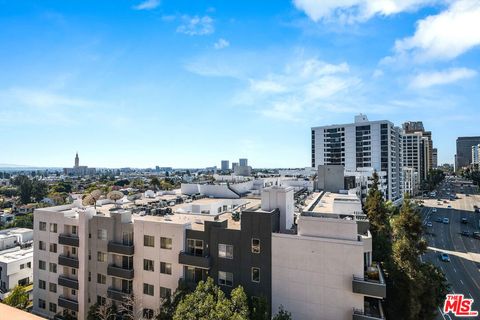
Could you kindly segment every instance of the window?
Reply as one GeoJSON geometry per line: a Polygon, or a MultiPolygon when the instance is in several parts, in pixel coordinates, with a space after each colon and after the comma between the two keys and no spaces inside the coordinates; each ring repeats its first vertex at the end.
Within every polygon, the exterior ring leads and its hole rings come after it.
{"type": "Polygon", "coordinates": [[[251,272],[251,281],[259,283],[260,281],[260,268],[256,267],[252,267],[251,272]]]}
{"type": "Polygon", "coordinates": [[[172,248],[172,240],[171,238],[161,237],[161,248],[163,249],[167,249],[171,250],[172,248]]]}
{"type": "Polygon", "coordinates": [[[44,309],[46,308],[46,304],[45,300],[41,299],[38,299],[38,302],[39,308],[44,309]]]}
{"type": "Polygon", "coordinates": [[[46,222],[44,222],[40,221],[39,224],[39,230],[42,231],[46,231],[46,224],[47,226],[46,222]]]}
{"type": "Polygon", "coordinates": [[[107,254],[103,252],[98,251],[97,254],[97,261],[100,262],[106,262],[107,260],[107,254]]]}
{"type": "Polygon", "coordinates": [[[124,232],[122,235],[122,241],[124,245],[133,245],[133,233],[131,232],[124,232]]]}
{"type": "Polygon", "coordinates": [[[220,244],[218,246],[218,256],[221,258],[233,259],[233,247],[232,245],[220,244]]]}
{"type": "Polygon", "coordinates": [[[55,243],[51,243],[49,247],[49,251],[55,253],[57,252],[57,244],[55,243]]]}
{"type": "Polygon", "coordinates": [[[57,224],[55,223],[50,223],[50,232],[57,233],[57,224]]]}
{"type": "Polygon", "coordinates": [[[160,287],[160,298],[165,299],[169,297],[170,295],[171,297],[171,290],[170,288],[160,287]]]}
{"type": "Polygon", "coordinates": [[[72,253],[73,255],[77,255],[77,248],[76,247],[72,247],[72,253]]]}
{"type": "Polygon", "coordinates": [[[56,293],[57,291],[57,285],[54,283],[49,283],[49,291],[52,292],[56,293]]]}
{"type": "Polygon", "coordinates": [[[28,262],[27,264],[27,268],[31,268],[31,262],[28,262]]]}
{"type": "Polygon", "coordinates": [[[144,283],[143,286],[143,292],[144,294],[153,296],[154,294],[154,286],[150,284],[144,283]]]}
{"type": "Polygon", "coordinates": [[[72,226],[71,228],[71,232],[73,235],[77,235],[77,226],[72,226]]]}
{"type": "Polygon", "coordinates": [[[49,306],[49,311],[55,313],[56,313],[57,307],[58,306],[54,303],[51,303],[50,301],[49,306]]]}
{"type": "Polygon", "coordinates": [[[42,241],[39,241],[39,249],[42,250],[46,250],[46,243],[42,241]]]}
{"type": "Polygon", "coordinates": [[[46,270],[46,262],[42,260],[39,260],[39,269],[42,270],[46,270]]]}
{"type": "Polygon", "coordinates": [[[170,275],[172,271],[171,268],[171,263],[161,262],[160,265],[160,273],[165,274],[166,274],[170,275]]]}
{"type": "Polygon", "coordinates": [[[97,295],[97,304],[100,305],[105,305],[106,303],[106,298],[102,296],[97,295]]]}
{"type": "Polygon", "coordinates": [[[88,260],[91,260],[91,249],[89,249],[88,252],[88,260]]]}
{"type": "Polygon", "coordinates": [[[153,319],[154,313],[155,312],[151,309],[145,308],[143,310],[143,318],[148,319],[153,319]]]}
{"type": "Polygon", "coordinates": [[[187,239],[187,249],[189,254],[196,256],[203,256],[203,240],[191,239],[187,239]]]}
{"type": "Polygon", "coordinates": [[[46,281],[42,280],[39,280],[38,284],[40,289],[41,289],[45,290],[46,288],[46,281]]]}
{"type": "Polygon", "coordinates": [[[251,247],[251,249],[252,253],[256,253],[256,254],[260,253],[261,249],[260,248],[260,239],[254,238],[252,238],[251,247]]]}
{"type": "Polygon", "coordinates": [[[229,272],[218,271],[218,281],[219,285],[228,286],[230,287],[233,286],[233,274],[229,272]]]}
{"type": "Polygon", "coordinates": [[[105,229],[98,229],[97,232],[97,238],[100,240],[107,240],[107,230],[105,229]]]}
{"type": "Polygon", "coordinates": [[[71,294],[75,296],[76,294],[76,290],[75,289],[71,289],[71,294]]]}
{"type": "Polygon", "coordinates": [[[25,264],[20,264],[20,270],[24,269],[25,268],[25,264]]]}
{"type": "Polygon", "coordinates": [[[91,272],[88,272],[88,281],[91,282],[91,272]]]}
{"type": "Polygon", "coordinates": [[[97,274],[97,283],[102,284],[106,284],[106,276],[102,274],[97,274]]]}
{"type": "Polygon", "coordinates": [[[71,273],[72,275],[76,275],[76,269],[75,268],[71,268],[71,273]]]}
{"type": "Polygon", "coordinates": [[[147,271],[154,271],[154,262],[153,260],[145,259],[144,260],[144,270],[147,271]]]}
{"type": "Polygon", "coordinates": [[[53,273],[56,273],[57,271],[57,265],[54,263],[49,263],[49,271],[53,273]]]}
{"type": "Polygon", "coordinates": [[[154,236],[146,235],[144,235],[144,246],[150,247],[154,247],[154,236]]]}

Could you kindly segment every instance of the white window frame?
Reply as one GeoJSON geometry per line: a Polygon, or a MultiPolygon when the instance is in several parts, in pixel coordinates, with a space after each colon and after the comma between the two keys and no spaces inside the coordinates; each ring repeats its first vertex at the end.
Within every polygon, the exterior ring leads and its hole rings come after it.
{"type": "Polygon", "coordinates": [[[234,248],[233,245],[225,244],[218,244],[218,256],[219,258],[232,259],[234,258],[234,251],[233,253],[234,248]],[[231,250],[230,254],[228,254],[229,248],[231,248],[231,250]]]}
{"type": "Polygon", "coordinates": [[[218,271],[218,284],[223,286],[232,287],[233,287],[233,273],[222,271],[218,271]],[[231,282],[229,285],[229,276],[230,274],[231,282]]]}

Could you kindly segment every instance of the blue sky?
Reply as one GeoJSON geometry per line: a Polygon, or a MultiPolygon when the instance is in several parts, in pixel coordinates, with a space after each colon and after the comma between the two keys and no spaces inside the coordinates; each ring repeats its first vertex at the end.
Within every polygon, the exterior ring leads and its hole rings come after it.
{"type": "Polygon", "coordinates": [[[330,0],[194,1],[190,0],[40,1],[0,1],[0,163],[45,166],[72,166],[75,152],[79,151],[81,164],[100,167],[151,167],[156,165],[179,167],[202,167],[220,164],[220,160],[247,157],[254,167],[301,167],[310,165],[310,127],[335,123],[349,123],[358,112],[366,113],[371,120],[386,119],[398,125],[407,120],[422,120],[427,129],[432,131],[435,146],[439,148],[439,162],[453,162],[456,136],[479,135],[480,68],[480,0],[330,0]]]}

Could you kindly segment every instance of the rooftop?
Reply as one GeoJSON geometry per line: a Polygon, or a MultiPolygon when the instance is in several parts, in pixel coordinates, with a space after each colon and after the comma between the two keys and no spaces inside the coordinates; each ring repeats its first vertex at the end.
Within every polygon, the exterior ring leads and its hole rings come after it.
{"type": "Polygon", "coordinates": [[[19,248],[21,247],[14,247],[14,248],[1,251],[0,252],[0,262],[3,263],[8,263],[16,261],[27,258],[32,258],[33,256],[33,247],[26,248],[22,249],[19,248]]]}

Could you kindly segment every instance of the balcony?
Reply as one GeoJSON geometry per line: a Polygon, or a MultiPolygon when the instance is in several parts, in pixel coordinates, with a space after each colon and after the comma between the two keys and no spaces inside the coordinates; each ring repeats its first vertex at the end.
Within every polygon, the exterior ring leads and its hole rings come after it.
{"type": "Polygon", "coordinates": [[[58,237],[58,243],[61,245],[66,245],[70,246],[79,247],[79,240],[78,236],[75,235],[61,234],[58,237]]]}
{"type": "Polygon", "coordinates": [[[197,256],[190,254],[186,252],[180,252],[179,255],[179,263],[181,264],[188,265],[204,269],[210,269],[211,264],[209,256],[197,256]]]}
{"type": "Polygon", "coordinates": [[[380,298],[386,298],[386,286],[381,268],[378,265],[374,266],[373,265],[367,269],[364,274],[364,278],[360,277],[353,276],[352,287],[354,293],[362,294],[368,296],[380,298]]]}
{"type": "Polygon", "coordinates": [[[79,261],[77,258],[73,257],[69,257],[64,255],[60,255],[58,258],[58,264],[64,266],[75,268],[79,268],[79,261]]]}
{"type": "Polygon", "coordinates": [[[373,298],[366,298],[364,304],[364,310],[353,309],[353,315],[352,320],[384,320],[385,318],[382,305],[381,300],[373,298]]]}
{"type": "Polygon", "coordinates": [[[123,255],[133,255],[134,253],[134,245],[132,244],[130,245],[116,242],[110,241],[107,248],[108,252],[123,255]]]}
{"type": "Polygon", "coordinates": [[[78,302],[64,297],[62,296],[61,295],[58,299],[58,306],[64,308],[68,309],[72,311],[78,312],[79,309],[78,302]]]}
{"type": "Polygon", "coordinates": [[[58,284],[65,287],[78,290],[79,286],[78,280],[68,278],[68,277],[61,275],[59,275],[58,280],[58,284]]]}
{"type": "Polygon", "coordinates": [[[121,302],[125,300],[125,298],[126,298],[132,294],[130,293],[121,291],[121,290],[116,289],[112,288],[108,288],[107,293],[107,297],[113,300],[115,300],[121,302]]]}
{"type": "Polygon", "coordinates": [[[134,270],[132,269],[128,269],[120,267],[115,266],[113,265],[109,265],[107,269],[107,275],[125,279],[132,280],[134,276],[134,270]]]}

